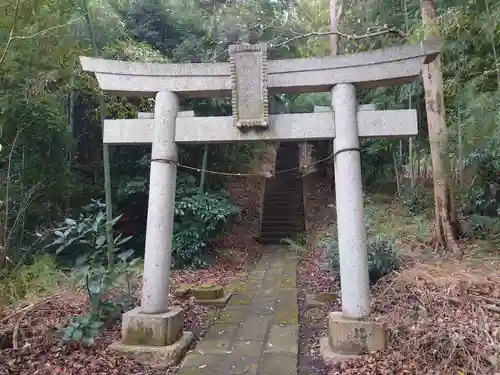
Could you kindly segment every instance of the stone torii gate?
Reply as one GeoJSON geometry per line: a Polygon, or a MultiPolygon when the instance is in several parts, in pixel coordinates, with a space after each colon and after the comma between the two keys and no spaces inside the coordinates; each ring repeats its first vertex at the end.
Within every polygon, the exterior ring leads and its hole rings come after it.
{"type": "Polygon", "coordinates": [[[330,330],[339,337],[329,340],[330,349],[341,353],[344,347],[366,347],[366,326],[360,327],[370,314],[369,286],[359,143],[359,137],[405,137],[417,134],[416,112],[412,110],[385,110],[357,109],[356,89],[409,83],[420,75],[423,64],[431,61],[440,53],[441,41],[430,40],[417,45],[407,45],[347,55],[303,59],[267,60],[266,44],[229,46],[230,63],[171,64],[139,63],[81,57],[82,69],[94,73],[102,90],[115,95],[156,97],[154,115],[142,114],[136,120],[105,120],[103,135],[105,144],[152,144],[149,197],[141,306],[123,315],[122,342],[114,345],[121,350],[138,351],[167,363],[177,361],[192,340],[192,334],[183,330],[183,313],[180,308],[169,305],[168,295],[171,260],[178,144],[264,141],[300,141],[334,139],[337,217],[341,281],[342,313],[330,321],[330,330]],[[268,115],[268,94],[286,92],[302,93],[317,92],[331,92],[331,108],[323,112],[292,114],[268,115]],[[215,95],[232,97],[233,115],[225,117],[194,117],[193,113],[179,112],[179,96],[210,97],[215,95]]]}

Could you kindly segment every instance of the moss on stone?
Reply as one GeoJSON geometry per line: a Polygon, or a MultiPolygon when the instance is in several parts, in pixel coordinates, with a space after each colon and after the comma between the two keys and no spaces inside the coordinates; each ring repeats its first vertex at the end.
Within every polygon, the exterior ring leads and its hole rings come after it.
{"type": "Polygon", "coordinates": [[[288,307],[276,310],[274,316],[274,322],[278,324],[298,324],[298,316],[297,305],[292,305],[288,307]]]}
{"type": "Polygon", "coordinates": [[[280,283],[281,287],[286,288],[295,288],[296,286],[296,277],[283,277],[280,279],[280,283]]]}
{"type": "Polygon", "coordinates": [[[210,285],[205,284],[196,287],[192,289],[193,296],[198,300],[213,300],[218,299],[223,297],[224,293],[224,289],[220,286],[210,285]]]}
{"type": "Polygon", "coordinates": [[[230,304],[233,305],[248,305],[252,304],[253,300],[253,299],[255,295],[253,294],[242,293],[240,292],[231,300],[230,304]]]}
{"type": "Polygon", "coordinates": [[[133,326],[127,328],[127,334],[124,336],[126,339],[123,344],[136,345],[151,345],[149,346],[163,345],[166,343],[162,342],[155,342],[159,340],[157,340],[153,330],[151,327],[147,327],[140,324],[136,324],[133,326]]]}
{"type": "Polygon", "coordinates": [[[339,297],[338,293],[330,292],[323,292],[315,295],[315,299],[318,301],[326,303],[329,302],[337,300],[339,297]]]}

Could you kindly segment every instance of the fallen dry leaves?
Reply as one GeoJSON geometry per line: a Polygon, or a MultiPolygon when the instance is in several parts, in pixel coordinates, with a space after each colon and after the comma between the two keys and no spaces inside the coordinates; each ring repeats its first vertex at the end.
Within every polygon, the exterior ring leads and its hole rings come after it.
{"type": "MultiPolygon", "coordinates": [[[[368,375],[473,375],[500,375],[500,262],[476,261],[458,263],[431,252],[417,241],[410,239],[401,244],[409,252],[408,269],[382,279],[372,290],[373,318],[386,326],[389,333],[389,343],[384,351],[359,357],[329,368],[329,375],[345,374],[368,375]]],[[[334,220],[326,206],[334,201],[324,182],[313,181],[309,188],[308,217],[311,233],[324,236],[325,231],[332,228],[334,220]]],[[[299,277],[304,283],[309,292],[339,291],[339,282],[323,271],[321,266],[323,254],[316,245],[315,250],[304,256],[299,266],[299,277]]],[[[315,330],[316,337],[308,337],[307,352],[300,355],[309,356],[314,360],[307,360],[309,368],[320,362],[314,341],[321,335],[326,335],[325,331],[315,330]]],[[[340,304],[329,305],[329,311],[340,310],[340,304]]],[[[307,322],[304,318],[301,322],[301,330],[307,329],[307,322]]],[[[313,370],[319,374],[327,370],[320,367],[313,370]]],[[[391,213],[395,209],[388,203],[391,213]]]]}
{"type": "Polygon", "coordinates": [[[415,264],[412,268],[386,278],[377,284],[374,290],[373,306],[374,318],[386,326],[390,335],[389,345],[386,350],[341,364],[331,371],[331,375],[338,374],[434,374],[439,375],[476,374],[496,374],[500,363],[500,275],[497,268],[467,269],[464,265],[451,262],[445,262],[438,265],[415,264]]]}
{"type": "MultiPolygon", "coordinates": [[[[86,348],[78,344],[60,344],[58,331],[74,316],[87,313],[89,307],[87,296],[83,293],[67,291],[37,302],[15,313],[8,309],[0,312],[0,375],[95,375],[133,374],[138,375],[163,375],[174,374],[177,369],[154,369],[124,357],[108,354],[106,350],[107,346],[120,338],[120,322],[112,322],[108,324],[94,347],[86,348]],[[19,349],[12,349],[12,337],[15,330],[19,349]]],[[[242,277],[248,265],[259,259],[260,247],[253,239],[258,228],[258,208],[254,203],[260,200],[260,182],[256,179],[242,178],[231,182],[229,189],[231,198],[244,208],[242,218],[234,227],[231,234],[220,239],[217,244],[220,248],[230,248],[231,256],[224,256],[224,252],[219,252],[213,264],[203,270],[178,270],[172,273],[173,284],[170,293],[172,304],[181,305],[185,313],[185,329],[193,331],[197,336],[208,328],[210,322],[207,307],[196,304],[192,298],[178,300],[172,293],[175,286],[184,283],[194,284],[213,283],[225,285],[235,281],[235,276],[242,277]]],[[[141,288],[135,288],[134,296],[137,301],[141,288]]]]}

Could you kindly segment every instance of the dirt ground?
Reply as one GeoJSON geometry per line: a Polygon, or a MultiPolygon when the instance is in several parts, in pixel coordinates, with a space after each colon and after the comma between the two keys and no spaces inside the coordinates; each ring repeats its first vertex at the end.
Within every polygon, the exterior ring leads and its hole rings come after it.
{"type": "Polygon", "coordinates": [[[385,350],[335,365],[325,364],[318,354],[318,338],[326,335],[326,314],[330,311],[340,310],[340,302],[336,301],[323,309],[305,309],[305,294],[325,291],[338,292],[340,287],[337,276],[325,271],[324,256],[319,240],[334,230],[333,194],[329,192],[327,184],[310,177],[307,186],[309,248],[304,253],[300,262],[298,279],[299,293],[301,345],[299,359],[299,375],[373,374],[394,374],[418,375],[422,374],[449,375],[483,374],[500,375],[500,250],[492,243],[485,244],[480,241],[463,241],[465,257],[460,263],[447,253],[433,251],[425,243],[432,228],[432,214],[413,217],[404,214],[399,203],[385,196],[371,196],[364,208],[372,211],[376,218],[378,231],[393,236],[405,262],[401,270],[380,280],[372,289],[372,319],[384,325],[390,337],[385,350]]]}
{"type": "MultiPolygon", "coordinates": [[[[334,194],[329,192],[328,184],[314,178],[306,180],[308,243],[301,252],[297,272],[297,280],[299,315],[299,375],[378,374],[500,375],[500,255],[497,247],[485,254],[482,245],[477,242],[464,243],[466,257],[461,263],[442,253],[433,252],[424,244],[430,222],[426,217],[409,217],[401,213],[397,203],[387,200],[373,203],[371,209],[379,208],[377,221],[379,230],[395,236],[399,247],[404,251],[405,265],[401,270],[380,280],[372,289],[372,318],[385,326],[390,338],[386,349],[377,353],[365,355],[337,366],[327,365],[319,355],[318,339],[326,334],[326,317],[328,312],[340,309],[340,300],[332,302],[320,308],[306,308],[306,294],[339,291],[338,275],[331,274],[326,264],[320,241],[334,230],[334,194]]],[[[151,369],[131,360],[110,355],[105,350],[110,343],[119,339],[121,322],[110,322],[94,347],[86,348],[76,344],[60,345],[58,332],[72,316],[84,313],[89,308],[85,294],[69,291],[59,291],[53,295],[42,297],[14,310],[6,309],[0,312],[0,375],[48,375],[61,374],[68,375],[95,374],[174,375],[179,369],[151,369]]],[[[216,260],[208,269],[193,271],[184,270],[173,272],[174,285],[213,282],[237,289],[261,254],[262,249],[253,238],[258,234],[259,214],[256,204],[260,199],[260,182],[256,179],[242,178],[231,182],[230,196],[244,208],[242,219],[233,229],[231,234],[220,239],[216,247],[225,250],[217,252],[216,260]]],[[[181,305],[185,312],[185,329],[192,331],[198,339],[205,332],[216,314],[213,310],[197,305],[191,299],[181,300],[171,295],[173,303],[181,305]]],[[[140,296],[138,287],[134,296],[140,296]]]]}
{"type": "MultiPolygon", "coordinates": [[[[111,355],[106,352],[107,346],[120,338],[121,322],[109,322],[94,347],[86,348],[76,344],[61,344],[59,340],[59,331],[73,316],[84,314],[89,308],[87,297],[83,292],[68,291],[55,291],[54,295],[44,296],[32,301],[27,301],[23,308],[0,310],[0,375],[82,375],[135,374],[133,375],[175,374],[178,368],[160,369],[149,368],[128,358],[111,355]]],[[[176,286],[183,283],[198,284],[213,282],[231,289],[238,287],[245,278],[249,269],[260,258],[261,247],[253,238],[258,233],[259,213],[254,203],[260,201],[260,183],[258,179],[246,178],[233,179],[229,186],[230,197],[244,209],[241,220],[234,226],[232,232],[219,240],[216,247],[225,250],[218,251],[214,263],[206,269],[198,270],[175,270],[172,275],[173,283],[170,297],[173,304],[182,306],[185,313],[185,329],[193,332],[197,340],[207,329],[216,312],[195,303],[192,299],[184,300],[175,297],[172,292],[176,286]]],[[[134,295],[138,304],[140,288],[136,287],[134,295]]]]}

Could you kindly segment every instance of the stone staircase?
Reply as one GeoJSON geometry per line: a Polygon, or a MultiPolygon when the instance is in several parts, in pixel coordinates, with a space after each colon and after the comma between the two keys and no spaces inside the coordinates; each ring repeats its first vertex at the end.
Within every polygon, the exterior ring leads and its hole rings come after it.
{"type": "MultiPolygon", "coordinates": [[[[290,172],[276,174],[274,178],[267,180],[263,204],[261,227],[261,231],[259,242],[263,244],[280,244],[284,238],[290,238],[305,232],[305,227],[302,183],[298,169],[290,172]]],[[[299,167],[299,147],[297,143],[281,142],[277,155],[276,166],[276,171],[291,169],[299,167]]]]}

